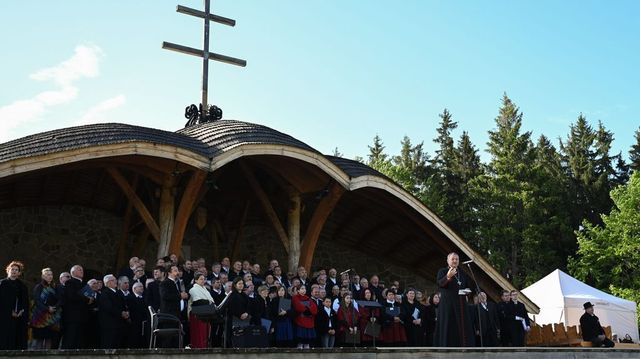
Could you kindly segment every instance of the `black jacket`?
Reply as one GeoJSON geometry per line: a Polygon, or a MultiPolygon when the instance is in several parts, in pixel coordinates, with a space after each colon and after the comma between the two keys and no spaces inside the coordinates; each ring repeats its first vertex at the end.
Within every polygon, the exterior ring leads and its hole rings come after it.
{"type": "Polygon", "coordinates": [[[84,323],[88,321],[89,315],[89,306],[88,308],[89,298],[83,295],[82,291],[84,286],[80,280],[72,277],[65,284],[63,294],[63,310],[65,321],[65,323],[84,323]]]}
{"type": "Polygon", "coordinates": [[[337,316],[336,312],[331,308],[329,316],[326,311],[324,306],[318,308],[315,320],[315,329],[318,336],[326,334],[330,328],[337,331],[338,327],[337,316]],[[329,322],[332,325],[329,328],[329,322]]]}
{"type": "Polygon", "coordinates": [[[156,312],[160,309],[161,300],[160,298],[160,294],[159,290],[161,282],[155,280],[149,283],[145,292],[145,301],[147,306],[151,306],[156,312]]]}
{"type": "Polygon", "coordinates": [[[580,319],[580,323],[582,336],[584,341],[591,341],[599,335],[605,334],[597,316],[588,314],[589,313],[584,313],[580,319]]]}
{"type": "Polygon", "coordinates": [[[176,282],[169,278],[167,278],[161,282],[159,287],[160,299],[160,304],[159,311],[163,313],[170,314],[180,318],[180,303],[181,297],[177,287],[176,282]]]}
{"type": "Polygon", "coordinates": [[[122,313],[125,309],[124,296],[119,295],[109,288],[103,289],[98,303],[100,327],[105,329],[120,330],[124,325],[124,320],[122,317],[122,313]]]}

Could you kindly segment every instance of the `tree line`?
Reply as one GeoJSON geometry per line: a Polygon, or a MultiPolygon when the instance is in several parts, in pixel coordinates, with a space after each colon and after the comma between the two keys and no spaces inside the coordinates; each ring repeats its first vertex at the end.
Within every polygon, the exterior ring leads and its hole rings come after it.
{"type": "MultiPolygon", "coordinates": [[[[612,154],[610,149],[615,136],[600,122],[593,128],[581,113],[557,148],[544,134],[533,140],[531,132],[522,131],[523,113],[505,93],[486,147],[491,159],[486,163],[480,160],[479,151],[466,131],[456,140],[451,133],[459,126],[447,108],[441,114],[435,139],[436,149],[432,156],[425,151],[423,142],[414,144],[407,135],[402,139],[400,153],[396,155],[386,153],[382,138],[376,134],[366,159],[356,158],[389,177],[419,199],[438,215],[516,286],[524,287],[538,280],[556,268],[563,269],[592,285],[630,297],[637,294],[640,287],[640,261],[615,264],[615,256],[610,254],[605,262],[601,257],[617,242],[617,237],[593,234],[611,225],[608,218],[621,210],[615,197],[629,181],[631,174],[640,169],[640,128],[635,133],[636,142],[629,151],[629,163],[625,161],[622,153],[612,154]],[[629,279],[625,282],[614,281],[617,271],[629,279]],[[625,293],[627,289],[635,290],[635,294],[625,293]]],[[[640,259],[640,220],[626,244],[630,258],[640,259]]],[[[635,204],[636,218],[640,208],[635,204]]],[[[336,147],[333,154],[340,155],[336,147]]]]}

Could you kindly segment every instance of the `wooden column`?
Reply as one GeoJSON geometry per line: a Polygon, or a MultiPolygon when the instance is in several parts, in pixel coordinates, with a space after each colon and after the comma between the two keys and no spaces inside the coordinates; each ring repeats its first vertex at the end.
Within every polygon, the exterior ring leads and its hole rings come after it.
{"type": "Polygon", "coordinates": [[[315,250],[321,232],[325,223],[345,191],[343,187],[336,182],[332,182],[330,186],[328,195],[323,198],[317,207],[306,230],[300,254],[299,265],[304,267],[309,271],[312,263],[315,250]]]}
{"type": "Polygon", "coordinates": [[[175,179],[172,174],[168,174],[163,181],[160,198],[159,218],[160,240],[158,246],[157,258],[163,257],[169,255],[169,248],[173,231],[174,224],[175,198],[175,179]]]}
{"type": "Polygon", "coordinates": [[[288,231],[289,247],[288,266],[288,270],[295,273],[297,268],[300,256],[300,249],[301,245],[300,241],[300,229],[301,207],[301,197],[299,192],[292,189],[289,192],[290,206],[288,212],[288,231]]]}
{"type": "Polygon", "coordinates": [[[171,241],[169,245],[168,253],[175,253],[180,256],[184,237],[184,233],[189,220],[193,212],[198,200],[204,197],[203,184],[207,174],[205,171],[200,170],[196,170],[192,175],[184,191],[176,214],[171,236],[171,241]]]}

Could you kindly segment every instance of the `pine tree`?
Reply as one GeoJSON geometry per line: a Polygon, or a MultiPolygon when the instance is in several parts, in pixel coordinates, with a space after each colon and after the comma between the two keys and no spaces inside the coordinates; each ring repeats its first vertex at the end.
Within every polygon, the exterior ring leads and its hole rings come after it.
{"type": "Polygon", "coordinates": [[[479,238],[477,244],[479,250],[488,257],[489,261],[517,285],[523,283],[527,268],[522,262],[523,245],[527,236],[530,199],[532,195],[531,172],[535,153],[529,132],[521,133],[522,115],[519,109],[505,94],[502,100],[502,105],[496,118],[496,129],[489,132],[488,152],[492,155],[488,169],[490,173],[478,177],[472,181],[471,188],[472,200],[478,215],[478,225],[476,229],[479,238]]]}
{"type": "Polygon", "coordinates": [[[387,156],[384,152],[385,147],[382,140],[377,133],[373,140],[373,146],[368,146],[369,150],[368,160],[367,164],[373,167],[377,164],[382,163],[387,160],[387,156]]]}
{"type": "Polygon", "coordinates": [[[630,162],[629,166],[632,171],[635,172],[640,170],[640,127],[639,129],[635,131],[635,137],[634,135],[636,142],[632,146],[631,150],[629,152],[629,158],[630,162]]]}

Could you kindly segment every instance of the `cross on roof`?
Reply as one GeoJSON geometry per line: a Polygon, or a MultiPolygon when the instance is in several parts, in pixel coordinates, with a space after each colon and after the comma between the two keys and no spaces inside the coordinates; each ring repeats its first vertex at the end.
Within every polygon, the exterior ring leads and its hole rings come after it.
{"type": "Polygon", "coordinates": [[[220,119],[222,116],[222,110],[215,106],[208,107],[208,72],[209,60],[213,60],[242,67],[246,67],[246,61],[244,60],[231,57],[211,52],[209,52],[209,21],[211,21],[233,27],[236,23],[235,20],[216,15],[210,13],[210,0],[204,0],[204,12],[180,5],[178,5],[176,11],[185,14],[204,19],[203,50],[193,48],[164,41],[161,48],[179,52],[186,54],[203,58],[202,73],[202,98],[199,111],[195,105],[188,106],[185,111],[185,115],[189,120],[186,125],[186,127],[193,125],[197,123],[220,119]]]}

